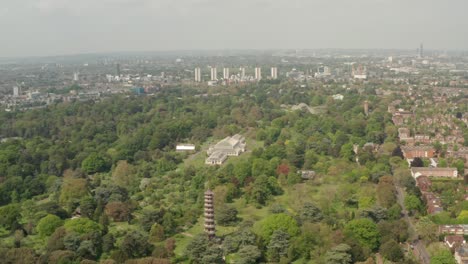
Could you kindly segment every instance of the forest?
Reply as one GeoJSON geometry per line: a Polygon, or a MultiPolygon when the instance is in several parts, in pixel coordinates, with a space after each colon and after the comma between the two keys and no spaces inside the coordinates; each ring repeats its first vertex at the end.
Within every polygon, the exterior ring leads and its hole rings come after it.
{"type": "MultiPolygon", "coordinates": [[[[377,97],[370,86],[361,93],[332,86],[326,89],[300,88],[291,83],[263,81],[257,84],[225,88],[168,87],[152,96],[135,96],[117,95],[100,103],[86,102],[59,103],[46,108],[22,112],[0,112],[0,256],[4,263],[207,263],[375,263],[376,254],[389,261],[401,263],[418,263],[399,245],[409,239],[408,225],[401,217],[402,206],[397,202],[396,185],[405,187],[407,194],[405,204],[412,214],[425,215],[425,206],[398,147],[397,132],[386,107],[393,98],[377,97]],[[207,146],[238,132],[247,138],[247,152],[237,157],[231,157],[224,165],[210,166],[204,164],[207,146]],[[216,222],[216,238],[210,240],[203,232],[203,194],[208,189],[213,190],[216,222]],[[180,143],[196,144],[196,153],[175,152],[175,146],[180,143]],[[290,108],[303,102],[313,109],[320,109],[315,113],[290,108]],[[363,103],[366,99],[370,104],[369,116],[364,113],[363,103]],[[344,96],[344,100],[335,100],[330,96],[338,92],[344,96]],[[314,176],[306,179],[302,177],[302,171],[313,172],[314,176]]],[[[466,204],[453,209],[461,211],[466,204]]]]}

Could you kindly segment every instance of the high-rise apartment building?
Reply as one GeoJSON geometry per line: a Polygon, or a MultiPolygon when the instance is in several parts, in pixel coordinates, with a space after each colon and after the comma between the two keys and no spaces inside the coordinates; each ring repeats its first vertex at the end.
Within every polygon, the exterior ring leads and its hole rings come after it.
{"type": "Polygon", "coordinates": [[[19,97],[20,93],[20,88],[18,86],[14,86],[13,89],[13,96],[15,97],[19,97]]]}
{"type": "Polygon", "coordinates": [[[229,72],[229,68],[223,68],[223,78],[225,79],[229,79],[230,77],[229,72]]]}
{"type": "Polygon", "coordinates": [[[242,80],[245,76],[245,69],[246,68],[243,67],[239,68],[240,73],[240,77],[242,80]]]}
{"type": "Polygon", "coordinates": [[[256,67],[255,70],[255,79],[257,80],[261,80],[262,76],[261,75],[261,69],[260,67],[256,67]]]}
{"type": "Polygon", "coordinates": [[[271,77],[272,79],[276,79],[278,78],[278,74],[277,67],[272,67],[271,70],[271,77]]]}
{"type": "Polygon", "coordinates": [[[197,69],[196,67],[194,71],[195,75],[195,82],[201,82],[201,70],[198,66],[197,69]]]}
{"type": "Polygon", "coordinates": [[[211,79],[212,81],[216,81],[217,79],[217,69],[216,67],[212,67],[211,70],[211,79]]]}

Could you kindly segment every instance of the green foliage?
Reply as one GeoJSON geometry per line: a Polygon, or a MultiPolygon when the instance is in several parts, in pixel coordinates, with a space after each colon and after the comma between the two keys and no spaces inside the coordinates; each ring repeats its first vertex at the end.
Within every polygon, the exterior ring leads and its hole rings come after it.
{"type": "Polygon", "coordinates": [[[377,225],[371,220],[366,218],[362,218],[360,219],[356,219],[351,221],[347,223],[344,229],[345,235],[350,238],[355,239],[362,245],[360,246],[366,247],[373,250],[377,249],[379,247],[380,235],[377,229],[377,225]]]}
{"type": "Polygon", "coordinates": [[[328,251],[325,256],[325,262],[328,264],[348,264],[352,263],[352,255],[350,254],[351,248],[349,245],[345,244],[340,244],[328,251]]]}
{"type": "Polygon", "coordinates": [[[201,261],[204,255],[208,248],[209,242],[209,241],[206,235],[202,234],[197,236],[192,240],[191,240],[189,244],[187,245],[185,255],[187,255],[190,260],[196,263],[201,263],[201,261]]]}
{"type": "Polygon", "coordinates": [[[256,246],[252,245],[247,245],[240,248],[238,254],[238,258],[236,262],[236,263],[243,264],[252,264],[257,263],[257,260],[261,257],[261,253],[260,249],[256,246]]]}
{"type": "Polygon", "coordinates": [[[282,193],[282,189],[278,184],[277,179],[273,177],[267,177],[263,175],[257,178],[248,191],[248,199],[253,201],[259,205],[265,205],[272,195],[278,195],[282,193]]]}
{"type": "Polygon", "coordinates": [[[401,260],[404,259],[404,255],[398,243],[394,240],[389,240],[380,246],[380,253],[387,259],[391,261],[396,262],[401,260]]]}
{"type": "Polygon", "coordinates": [[[101,228],[99,224],[89,219],[85,218],[75,218],[77,219],[72,219],[66,220],[64,226],[68,233],[69,232],[74,232],[80,234],[85,234],[93,232],[98,232],[102,229],[101,228]]]}
{"type": "Polygon", "coordinates": [[[19,226],[20,215],[21,209],[19,204],[9,204],[0,208],[0,226],[13,231],[14,230],[19,226]]]}
{"type": "Polygon", "coordinates": [[[271,236],[270,241],[268,244],[267,249],[267,253],[268,259],[272,262],[277,262],[282,258],[280,257],[286,256],[289,245],[289,241],[290,237],[288,233],[280,229],[276,230],[275,230],[271,236]]]}
{"type": "Polygon", "coordinates": [[[239,211],[235,208],[230,206],[225,205],[220,208],[216,210],[216,214],[215,215],[217,223],[218,224],[224,226],[231,225],[237,222],[238,218],[237,216],[238,212],[239,211]]]}
{"type": "Polygon", "coordinates": [[[39,235],[43,237],[49,236],[59,227],[63,225],[63,220],[58,217],[59,216],[49,214],[48,215],[42,218],[38,223],[36,227],[36,229],[39,235]]]}
{"type": "Polygon", "coordinates": [[[303,221],[316,222],[320,221],[323,219],[323,215],[320,209],[313,204],[308,202],[306,203],[305,203],[301,211],[300,216],[303,221]]]}
{"type": "Polygon", "coordinates": [[[262,238],[266,241],[270,241],[272,234],[277,230],[282,230],[287,233],[288,233],[291,238],[298,234],[299,230],[298,224],[294,218],[284,213],[277,214],[270,215],[260,221],[259,221],[254,224],[253,231],[262,238]]]}
{"type": "Polygon", "coordinates": [[[159,224],[155,223],[151,228],[149,235],[149,241],[154,243],[155,242],[160,242],[164,240],[165,239],[164,230],[163,226],[162,226],[159,224]]]}
{"type": "MultiPolygon", "coordinates": [[[[60,195],[59,200],[62,205],[78,204],[80,202],[81,198],[87,195],[88,191],[87,186],[88,188],[87,182],[85,179],[77,178],[66,177],[63,181],[60,195]]],[[[75,208],[69,208],[70,210],[75,208]]]]}
{"type": "MultiPolygon", "coordinates": [[[[36,263],[37,259],[38,258],[33,249],[29,248],[13,248],[8,250],[7,250],[3,256],[1,256],[2,258],[2,263],[18,263],[31,264],[36,263]]],[[[2,255],[1,252],[0,255],[2,255]]]]}
{"type": "Polygon", "coordinates": [[[407,210],[414,211],[418,211],[420,212],[424,210],[424,208],[420,199],[416,196],[412,194],[409,194],[405,196],[404,203],[407,210]]]}
{"type": "Polygon", "coordinates": [[[134,231],[130,232],[124,237],[120,247],[121,251],[129,258],[135,258],[147,256],[147,255],[151,253],[152,247],[148,242],[148,237],[144,235],[144,234],[140,232],[139,232],[134,231]]]}
{"type": "Polygon", "coordinates": [[[108,166],[104,158],[96,153],[92,153],[87,157],[83,160],[81,167],[84,172],[90,174],[104,171],[107,167],[108,166]]]}
{"type": "Polygon", "coordinates": [[[430,264],[455,264],[457,263],[449,250],[445,250],[433,256],[432,257],[431,255],[430,264]]]}

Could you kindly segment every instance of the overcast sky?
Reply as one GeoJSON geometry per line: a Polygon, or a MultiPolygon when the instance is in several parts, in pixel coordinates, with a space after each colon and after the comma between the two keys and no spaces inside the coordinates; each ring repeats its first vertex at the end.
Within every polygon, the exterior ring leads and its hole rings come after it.
{"type": "Polygon", "coordinates": [[[216,49],[331,48],[393,48],[416,49],[422,41],[426,49],[459,49],[468,50],[468,0],[259,0],[0,0],[0,57],[89,53],[94,52],[216,49]]]}

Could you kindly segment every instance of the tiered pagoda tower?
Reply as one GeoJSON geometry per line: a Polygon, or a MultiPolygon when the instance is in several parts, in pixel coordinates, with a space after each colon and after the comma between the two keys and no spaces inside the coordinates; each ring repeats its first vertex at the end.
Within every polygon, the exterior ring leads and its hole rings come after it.
{"type": "Polygon", "coordinates": [[[210,239],[214,237],[215,237],[215,226],[214,213],[214,209],[213,200],[214,194],[211,190],[207,190],[204,194],[205,201],[204,204],[204,215],[205,219],[204,228],[205,232],[208,236],[210,239]]]}

